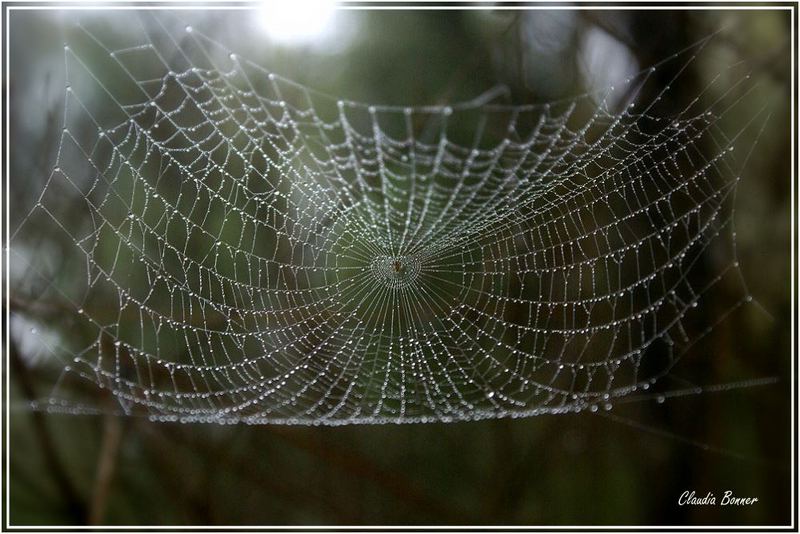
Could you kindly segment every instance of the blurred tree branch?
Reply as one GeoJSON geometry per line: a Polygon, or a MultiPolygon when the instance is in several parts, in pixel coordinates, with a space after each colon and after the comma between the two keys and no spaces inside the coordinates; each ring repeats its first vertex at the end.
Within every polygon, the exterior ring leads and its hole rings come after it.
{"type": "MultiPolygon", "coordinates": [[[[35,435],[41,447],[48,473],[51,475],[63,499],[67,512],[75,524],[84,524],[86,519],[86,505],[74,485],[58,454],[54,441],[47,426],[44,413],[37,410],[32,410],[31,415],[35,435]]],[[[15,381],[20,387],[24,396],[31,402],[37,399],[32,379],[22,359],[13,336],[8,335],[8,345],[11,368],[15,381]]]]}
{"type": "Polygon", "coordinates": [[[89,524],[94,525],[103,524],[112,480],[120,446],[122,433],[122,422],[120,417],[110,414],[105,417],[102,445],[99,457],[96,478],[89,513],[89,524]]]}

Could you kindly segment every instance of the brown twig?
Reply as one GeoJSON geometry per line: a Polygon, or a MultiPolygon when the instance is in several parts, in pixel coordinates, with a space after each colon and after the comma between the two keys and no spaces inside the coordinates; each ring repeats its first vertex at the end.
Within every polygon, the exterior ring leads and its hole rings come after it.
{"type": "Polygon", "coordinates": [[[105,418],[104,431],[101,450],[98,460],[97,472],[89,512],[89,523],[94,526],[103,524],[113,476],[121,441],[122,431],[121,418],[109,413],[105,418]]]}

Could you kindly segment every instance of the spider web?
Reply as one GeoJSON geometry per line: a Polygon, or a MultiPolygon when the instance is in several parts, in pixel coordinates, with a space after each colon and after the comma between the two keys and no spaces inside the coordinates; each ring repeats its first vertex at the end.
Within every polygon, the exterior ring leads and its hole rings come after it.
{"type": "Polygon", "coordinates": [[[661,116],[656,109],[670,86],[643,102],[639,96],[662,67],[676,71],[675,84],[710,38],[613,87],[542,105],[507,105],[491,93],[474,101],[448,106],[407,107],[375,106],[329,97],[269,72],[188,26],[182,34],[143,26],[144,42],[113,48],[88,29],[65,49],[68,79],[57,161],[34,206],[12,238],[12,269],[18,273],[14,292],[57,296],[59,320],[75,335],[49,335],[36,326],[50,362],[63,362],[53,393],[33,406],[52,411],[86,413],[103,409],[105,395],[121,414],[143,414],[158,420],[311,424],[453,421],[604,409],[667,376],[682,355],[729,310],[749,300],[737,268],[732,220],[737,171],[731,152],[736,135],[727,137],[718,125],[728,109],[717,102],[700,108],[706,88],[681,112],[661,116]],[[723,283],[739,287],[739,299],[723,309],[703,307],[712,288],[723,283]]]}

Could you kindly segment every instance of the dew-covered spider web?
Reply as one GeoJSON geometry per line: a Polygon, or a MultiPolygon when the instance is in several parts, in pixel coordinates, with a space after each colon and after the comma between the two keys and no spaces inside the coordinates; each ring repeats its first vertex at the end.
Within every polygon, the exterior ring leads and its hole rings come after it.
{"type": "Polygon", "coordinates": [[[451,421],[606,409],[619,400],[652,388],[731,309],[748,300],[736,263],[733,224],[734,195],[742,164],[731,151],[739,130],[725,133],[720,125],[731,102],[706,98],[713,81],[681,109],[661,114],[659,104],[673,88],[655,86],[653,78],[668,68],[676,85],[711,37],[615,85],[549,104],[511,105],[498,93],[451,106],[406,107],[376,106],[333,98],[281,77],[227,50],[195,27],[176,32],[144,27],[139,41],[116,45],[86,29],[65,46],[67,78],[63,124],[55,166],[9,244],[16,293],[39,294],[60,334],[38,321],[33,329],[58,375],[51,393],[34,405],[45,410],[81,413],[104,411],[182,421],[323,424],[451,421]],[[739,288],[738,301],[704,306],[720,283],[739,288]]]}

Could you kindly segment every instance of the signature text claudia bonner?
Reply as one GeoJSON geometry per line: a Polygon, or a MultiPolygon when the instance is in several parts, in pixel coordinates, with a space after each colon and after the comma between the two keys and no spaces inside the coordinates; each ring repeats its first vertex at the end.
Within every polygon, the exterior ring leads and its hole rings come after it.
{"type": "Polygon", "coordinates": [[[752,505],[758,502],[758,497],[743,497],[735,496],[732,491],[727,490],[718,501],[715,493],[709,492],[703,496],[697,495],[695,491],[684,491],[680,496],[678,500],[678,505],[681,506],[689,505],[694,506],[739,506],[752,505]]]}

